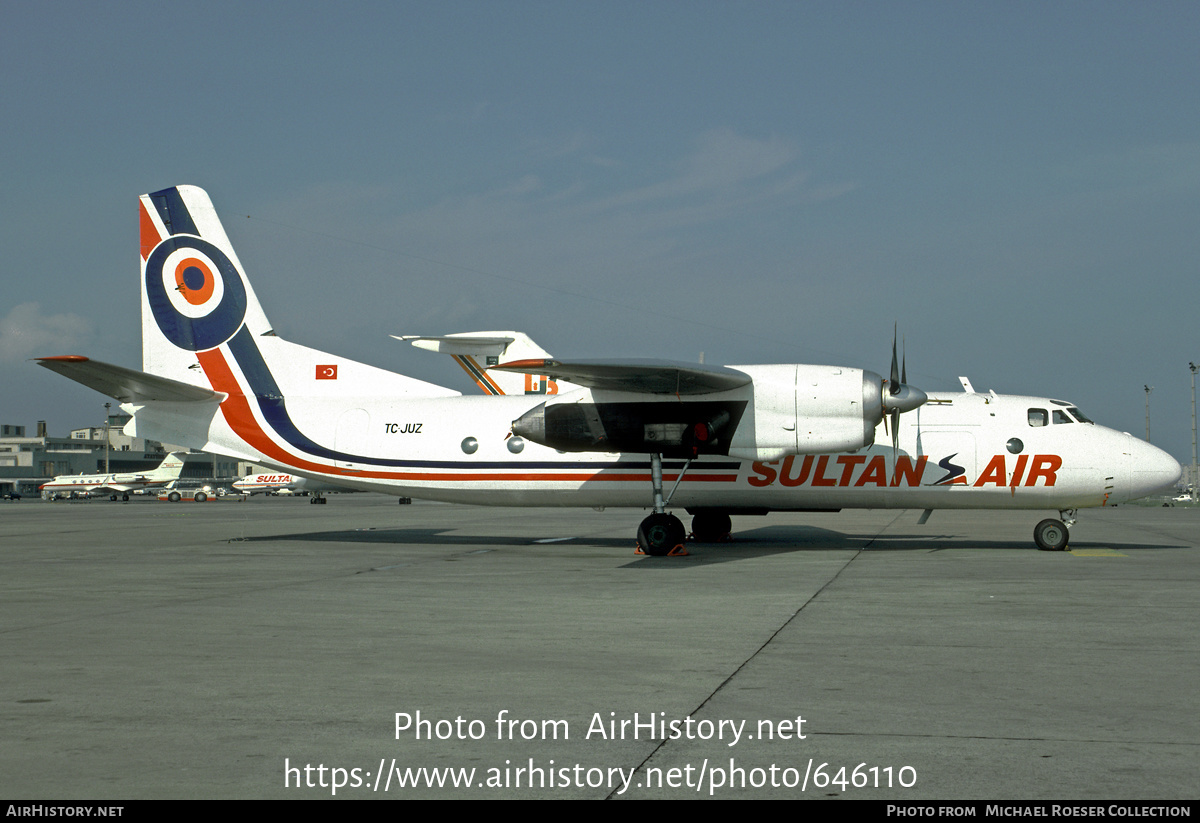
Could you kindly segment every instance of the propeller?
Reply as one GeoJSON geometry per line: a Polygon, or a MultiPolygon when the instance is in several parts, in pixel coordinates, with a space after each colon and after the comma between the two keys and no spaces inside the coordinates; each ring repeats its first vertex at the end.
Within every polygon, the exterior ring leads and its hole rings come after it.
{"type": "Polygon", "coordinates": [[[893,345],[891,366],[886,390],[883,395],[885,433],[887,429],[890,416],[890,435],[893,440],[893,457],[895,462],[898,448],[898,427],[900,414],[917,408],[929,400],[926,393],[919,389],[907,384],[906,365],[906,352],[902,364],[897,355],[897,329],[894,325],[893,345]]]}

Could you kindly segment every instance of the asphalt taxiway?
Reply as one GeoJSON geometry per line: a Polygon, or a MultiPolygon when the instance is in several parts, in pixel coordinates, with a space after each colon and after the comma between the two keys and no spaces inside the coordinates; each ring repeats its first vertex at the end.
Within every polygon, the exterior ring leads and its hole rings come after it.
{"type": "Polygon", "coordinates": [[[1041,512],[938,512],[923,526],[914,510],[735,518],[736,543],[692,546],[688,558],[639,558],[632,547],[639,510],[481,509],[361,495],[332,496],[324,507],[288,498],[197,504],[26,501],[0,505],[0,796],[39,799],[254,798],[444,798],[754,797],[905,799],[1195,799],[1200,762],[1200,597],[1200,508],[1082,510],[1067,553],[1038,552],[1030,536],[1041,512]]]}

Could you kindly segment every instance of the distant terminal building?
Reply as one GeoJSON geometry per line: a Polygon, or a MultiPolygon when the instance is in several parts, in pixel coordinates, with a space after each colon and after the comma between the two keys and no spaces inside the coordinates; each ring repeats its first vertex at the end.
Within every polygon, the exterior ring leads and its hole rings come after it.
{"type": "Polygon", "coordinates": [[[110,452],[136,452],[155,451],[154,447],[160,445],[155,441],[147,441],[142,438],[133,437],[125,434],[123,429],[132,417],[122,412],[110,414],[105,426],[72,429],[70,433],[70,439],[104,442],[106,438],[109,444],[110,452]]]}
{"type": "MultiPolygon", "coordinates": [[[[130,417],[120,412],[109,417],[107,426],[72,429],[69,437],[49,437],[44,420],[38,422],[35,435],[29,436],[24,425],[0,424],[0,494],[15,492],[23,496],[37,497],[39,493],[38,487],[49,479],[62,475],[118,473],[146,471],[157,467],[171,450],[188,451],[184,448],[128,436],[121,430],[130,417]]],[[[242,476],[238,461],[197,452],[189,455],[181,477],[183,483],[217,482],[227,484],[242,476]]]]}

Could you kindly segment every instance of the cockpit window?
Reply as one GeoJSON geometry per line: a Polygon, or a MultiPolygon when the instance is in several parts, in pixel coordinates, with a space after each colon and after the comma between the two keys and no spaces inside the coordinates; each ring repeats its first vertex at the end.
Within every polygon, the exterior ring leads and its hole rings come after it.
{"type": "Polygon", "coordinates": [[[1068,411],[1081,423],[1095,423],[1087,417],[1076,407],[1069,407],[1068,411]]]}
{"type": "Polygon", "coordinates": [[[1043,409],[1032,408],[1028,410],[1028,422],[1031,427],[1042,427],[1048,425],[1048,415],[1047,411],[1043,409]]]}
{"type": "Polygon", "coordinates": [[[1063,411],[1056,409],[1053,412],[1053,420],[1054,424],[1064,424],[1073,423],[1076,421],[1063,411]]]}

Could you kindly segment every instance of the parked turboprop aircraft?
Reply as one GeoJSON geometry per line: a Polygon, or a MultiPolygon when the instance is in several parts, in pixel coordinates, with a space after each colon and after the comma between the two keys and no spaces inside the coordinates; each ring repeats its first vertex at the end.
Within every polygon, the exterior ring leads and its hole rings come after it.
{"type": "Polygon", "coordinates": [[[185,454],[172,452],[157,467],[147,472],[131,473],[58,476],[38,488],[53,495],[77,492],[109,492],[111,500],[115,500],[120,493],[122,500],[128,500],[130,491],[140,489],[164,486],[176,481],[179,477],[184,464],[185,454]]]}
{"type": "Polygon", "coordinates": [[[517,506],[653,507],[638,529],[638,544],[649,554],[677,551],[685,540],[684,527],[668,508],[688,510],[697,540],[719,539],[730,532],[730,514],[875,508],[962,509],[1058,509],[1065,520],[1043,519],[1035,529],[1035,541],[1043,549],[1064,549],[1076,509],[1123,502],[1173,485],[1181,466],[1164,452],[1131,436],[1091,423],[1071,404],[1056,400],[972,392],[928,394],[907,384],[894,352],[889,378],[857,368],[797,364],[714,367],[657,361],[568,362],[545,358],[502,364],[495,368],[571,382],[580,388],[550,396],[465,397],[451,390],[285,341],[274,333],[204,190],[184,185],[140,197],[142,276],[143,372],[78,356],[42,358],[39,363],[119,400],[132,418],[125,432],[181,444],[368,491],[455,502],[517,506]]]}

